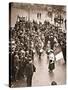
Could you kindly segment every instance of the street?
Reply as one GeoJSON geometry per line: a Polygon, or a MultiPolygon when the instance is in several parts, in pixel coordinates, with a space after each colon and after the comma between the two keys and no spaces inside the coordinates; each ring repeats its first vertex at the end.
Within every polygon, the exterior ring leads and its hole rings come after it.
{"type": "Polygon", "coordinates": [[[45,50],[42,56],[41,55],[41,60],[39,60],[37,55],[35,55],[34,65],[36,66],[36,71],[33,76],[32,86],[46,86],[47,84],[47,86],[51,85],[52,80],[53,81],[56,81],[57,83],[57,85],[62,85],[66,83],[66,68],[65,64],[62,63],[64,63],[63,60],[64,62],[63,58],[62,58],[56,62],[55,71],[54,69],[53,73],[49,73],[48,70],[48,66],[47,53],[46,55],[45,50]]]}
{"type": "MultiPolygon", "coordinates": [[[[35,53],[34,58],[33,64],[34,64],[36,68],[36,72],[34,72],[32,80],[32,87],[37,86],[47,86],[51,85],[52,80],[53,81],[56,81],[57,85],[62,85],[66,84],[66,65],[64,64],[64,60],[62,56],[60,55],[62,54],[61,51],[60,46],[57,50],[56,48],[56,53],[59,48],[60,52],[60,54],[59,52],[57,56],[56,54],[56,60],[57,60],[55,64],[55,68],[53,72],[51,73],[49,72],[48,67],[48,63],[49,61],[47,59],[47,55],[45,51],[44,50],[41,56],[41,58],[39,61],[39,55],[38,57],[37,53],[35,53]]],[[[22,79],[18,81],[14,83],[13,83],[12,87],[26,87],[27,86],[26,79],[22,79]]]]}

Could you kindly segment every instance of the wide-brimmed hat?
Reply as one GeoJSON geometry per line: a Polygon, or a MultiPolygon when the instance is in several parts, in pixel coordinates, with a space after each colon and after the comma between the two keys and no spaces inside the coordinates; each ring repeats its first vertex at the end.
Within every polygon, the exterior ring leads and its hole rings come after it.
{"type": "Polygon", "coordinates": [[[27,60],[27,57],[25,57],[25,60],[27,60]]]}
{"type": "Polygon", "coordinates": [[[21,50],[21,53],[25,53],[25,51],[23,50],[21,50]]]}
{"type": "Polygon", "coordinates": [[[31,57],[29,57],[28,60],[31,61],[31,57]]]}
{"type": "Polygon", "coordinates": [[[32,60],[30,60],[29,63],[32,63],[32,60]]]}
{"type": "Polygon", "coordinates": [[[54,52],[51,48],[50,52],[54,52]]]}

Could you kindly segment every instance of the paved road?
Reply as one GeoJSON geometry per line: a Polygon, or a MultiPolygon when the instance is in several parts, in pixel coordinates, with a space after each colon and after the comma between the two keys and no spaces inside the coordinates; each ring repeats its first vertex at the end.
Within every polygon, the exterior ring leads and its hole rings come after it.
{"type": "Polygon", "coordinates": [[[64,63],[63,65],[64,62],[62,61],[64,61],[62,57],[61,60],[60,60],[56,62],[56,67],[53,73],[49,73],[48,70],[48,66],[47,53],[46,55],[45,51],[41,57],[41,60],[39,60],[37,55],[35,55],[34,65],[36,66],[36,72],[34,73],[32,82],[32,86],[46,86],[50,85],[53,80],[55,80],[56,81],[58,85],[62,85],[66,83],[66,67],[64,63]]]}
{"type": "MultiPolygon", "coordinates": [[[[47,55],[45,51],[44,51],[41,57],[41,60],[39,60],[39,58],[37,54],[35,54],[34,58],[34,62],[33,62],[36,68],[36,73],[35,71],[33,77],[32,82],[32,86],[47,86],[51,85],[51,83],[54,79],[56,81],[58,85],[62,85],[66,83],[66,66],[63,61],[65,60],[62,58],[56,62],[56,64],[55,69],[53,73],[49,73],[48,70],[48,64],[47,55]]],[[[16,82],[15,82],[12,87],[26,87],[27,86],[26,81],[27,80],[21,80],[16,82]]],[[[60,56],[60,55],[61,54],[57,55],[60,56]]]]}

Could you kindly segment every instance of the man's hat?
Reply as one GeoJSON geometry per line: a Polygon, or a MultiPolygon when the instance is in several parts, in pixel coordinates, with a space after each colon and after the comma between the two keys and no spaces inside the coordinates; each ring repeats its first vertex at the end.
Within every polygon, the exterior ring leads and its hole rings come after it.
{"type": "Polygon", "coordinates": [[[50,52],[54,52],[51,48],[50,52]]]}
{"type": "Polygon", "coordinates": [[[31,57],[30,56],[28,60],[31,61],[31,57]]]}
{"type": "Polygon", "coordinates": [[[56,85],[58,84],[54,81],[52,81],[51,85],[56,85]]]}
{"type": "Polygon", "coordinates": [[[30,60],[29,63],[32,63],[32,60],[30,60]]]}
{"type": "Polygon", "coordinates": [[[25,60],[27,60],[27,57],[25,57],[25,60]]]}

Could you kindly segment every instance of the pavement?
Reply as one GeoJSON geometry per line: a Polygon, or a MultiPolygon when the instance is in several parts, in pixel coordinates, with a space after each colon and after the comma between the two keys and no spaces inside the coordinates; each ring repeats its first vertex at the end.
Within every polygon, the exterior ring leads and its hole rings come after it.
{"type": "MultiPolygon", "coordinates": [[[[53,81],[56,81],[57,83],[57,85],[62,85],[66,84],[66,65],[64,63],[64,58],[61,57],[60,55],[60,53],[58,54],[59,58],[60,56],[61,58],[58,60],[56,62],[54,71],[51,73],[48,72],[48,64],[47,55],[45,51],[44,50],[42,57],[41,55],[41,60],[39,60],[37,55],[35,55],[34,64],[36,68],[36,71],[33,76],[32,82],[32,86],[47,86],[51,85],[52,80],[53,81]]],[[[61,52],[63,51],[59,51],[61,52]]],[[[57,58],[58,58],[58,57],[57,56],[57,58]]]]}
{"type": "MultiPolygon", "coordinates": [[[[50,86],[52,81],[56,81],[57,85],[62,85],[66,84],[66,65],[64,63],[64,58],[61,57],[59,53],[58,52],[58,57],[60,57],[60,59],[56,61],[55,68],[53,72],[51,73],[50,74],[48,68],[48,64],[47,55],[45,51],[44,51],[42,55],[40,60],[39,61],[39,57],[36,53],[34,57],[34,62],[33,62],[36,68],[36,73],[35,71],[32,79],[32,87],[39,86],[50,86]]],[[[27,86],[26,81],[26,79],[22,79],[24,80],[20,80],[12,84],[12,87],[26,87],[27,86]]],[[[60,52],[62,52],[61,50],[60,52]]]]}

